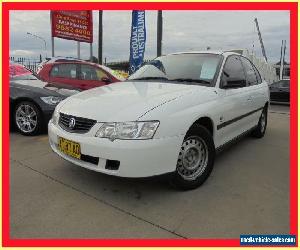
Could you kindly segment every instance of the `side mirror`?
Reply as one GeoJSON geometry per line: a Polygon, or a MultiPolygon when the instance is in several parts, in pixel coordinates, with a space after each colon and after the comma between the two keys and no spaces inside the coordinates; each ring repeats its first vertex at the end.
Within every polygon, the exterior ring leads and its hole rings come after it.
{"type": "Polygon", "coordinates": [[[102,76],[101,81],[106,83],[107,84],[112,82],[111,79],[110,79],[107,77],[103,77],[102,76]]]}

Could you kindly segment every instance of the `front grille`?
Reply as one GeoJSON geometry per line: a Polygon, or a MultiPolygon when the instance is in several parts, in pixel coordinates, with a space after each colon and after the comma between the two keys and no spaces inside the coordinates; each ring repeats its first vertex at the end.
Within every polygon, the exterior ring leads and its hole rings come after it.
{"type": "Polygon", "coordinates": [[[59,123],[60,127],[69,132],[76,133],[85,133],[89,131],[96,123],[97,121],[95,120],[79,117],[74,116],[61,113],[60,112],[59,123]],[[71,121],[72,119],[73,123],[71,121]]]}

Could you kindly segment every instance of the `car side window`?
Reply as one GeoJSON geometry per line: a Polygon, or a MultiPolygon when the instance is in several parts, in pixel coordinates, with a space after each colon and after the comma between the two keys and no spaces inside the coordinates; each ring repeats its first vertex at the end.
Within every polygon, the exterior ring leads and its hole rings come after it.
{"type": "Polygon", "coordinates": [[[256,74],[257,79],[258,83],[258,84],[262,83],[262,79],[260,74],[256,67],[252,64],[252,66],[256,74]]]}
{"type": "Polygon", "coordinates": [[[241,60],[245,70],[247,81],[248,85],[257,85],[258,83],[257,75],[253,67],[251,62],[247,59],[243,57],[241,57],[241,60]]]}
{"type": "Polygon", "coordinates": [[[222,83],[223,87],[230,86],[230,88],[239,87],[245,87],[246,85],[246,79],[244,70],[241,62],[239,58],[240,57],[233,55],[235,56],[229,56],[226,61],[223,70],[222,83]]]}
{"type": "Polygon", "coordinates": [[[98,68],[91,66],[92,65],[81,64],[81,68],[80,79],[85,80],[91,80],[102,81],[100,80],[104,77],[108,78],[108,76],[105,72],[98,68]]]}
{"type": "Polygon", "coordinates": [[[53,66],[51,71],[50,74],[51,77],[56,77],[67,78],[76,79],[77,74],[76,73],[76,64],[58,64],[53,66]]]}
{"type": "Polygon", "coordinates": [[[99,81],[100,80],[103,78],[110,78],[108,74],[104,71],[102,69],[96,68],[96,73],[98,77],[99,81]]]}

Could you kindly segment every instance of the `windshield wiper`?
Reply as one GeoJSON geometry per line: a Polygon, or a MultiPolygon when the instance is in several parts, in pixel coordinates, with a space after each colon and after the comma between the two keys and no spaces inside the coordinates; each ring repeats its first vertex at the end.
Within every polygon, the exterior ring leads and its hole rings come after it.
{"type": "Polygon", "coordinates": [[[170,79],[170,81],[174,81],[185,82],[193,82],[198,83],[211,84],[211,82],[201,79],[184,78],[178,78],[176,79],[170,79]]]}
{"type": "Polygon", "coordinates": [[[140,77],[142,78],[128,79],[131,80],[164,80],[168,81],[169,79],[165,77],[140,77]]]}

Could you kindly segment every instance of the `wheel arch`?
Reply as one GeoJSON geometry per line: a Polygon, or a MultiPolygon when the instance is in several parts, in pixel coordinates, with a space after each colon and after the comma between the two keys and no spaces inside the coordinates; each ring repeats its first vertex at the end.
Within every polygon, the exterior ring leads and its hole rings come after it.
{"type": "Polygon", "coordinates": [[[269,108],[269,104],[270,106],[269,101],[267,101],[264,106],[264,108],[269,108]]]}
{"type": "Polygon", "coordinates": [[[214,137],[214,123],[212,119],[210,117],[206,116],[202,116],[199,118],[191,124],[192,125],[188,128],[188,132],[189,131],[191,127],[195,124],[196,124],[200,125],[204,127],[210,132],[212,137],[214,137]]]}
{"type": "Polygon", "coordinates": [[[27,97],[20,97],[18,98],[17,98],[13,100],[12,99],[11,105],[13,105],[9,108],[13,111],[11,112],[15,112],[15,109],[17,105],[21,102],[26,101],[31,102],[38,108],[41,113],[42,114],[43,114],[42,110],[39,104],[31,98],[27,97]]]}

